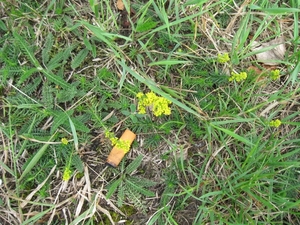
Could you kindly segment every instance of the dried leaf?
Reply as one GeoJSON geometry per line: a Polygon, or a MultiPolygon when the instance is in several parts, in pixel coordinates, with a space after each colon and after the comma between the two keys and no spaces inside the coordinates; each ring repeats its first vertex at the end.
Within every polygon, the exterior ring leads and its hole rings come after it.
{"type": "Polygon", "coordinates": [[[246,69],[249,71],[251,71],[255,72],[256,75],[260,75],[264,72],[263,71],[259,69],[260,68],[253,66],[251,66],[246,69]]]}
{"type": "Polygon", "coordinates": [[[284,39],[282,36],[281,38],[275,39],[271,41],[265,43],[261,43],[254,41],[253,43],[252,50],[255,51],[264,51],[256,54],[257,60],[258,61],[266,65],[277,65],[281,63],[279,61],[284,59],[285,51],[286,53],[286,48],[284,43],[284,39]]]}
{"type": "Polygon", "coordinates": [[[256,82],[261,82],[265,83],[267,80],[265,76],[262,75],[266,72],[264,71],[263,71],[257,67],[253,66],[249,66],[247,70],[250,72],[254,72],[257,77],[256,80],[256,82]]]}
{"type": "Polygon", "coordinates": [[[125,7],[124,4],[122,0],[117,0],[117,1],[116,5],[119,10],[124,10],[125,7]]]}

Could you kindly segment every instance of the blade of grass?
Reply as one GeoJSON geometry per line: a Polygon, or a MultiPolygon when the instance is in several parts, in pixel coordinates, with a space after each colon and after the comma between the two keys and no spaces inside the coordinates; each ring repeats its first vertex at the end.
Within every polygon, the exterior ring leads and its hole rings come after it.
{"type": "Polygon", "coordinates": [[[163,60],[155,62],[150,63],[148,64],[149,66],[160,65],[172,65],[183,64],[187,64],[191,63],[191,61],[177,60],[169,59],[171,60],[163,60]]]}
{"type": "Polygon", "coordinates": [[[65,114],[69,117],[69,121],[71,129],[71,130],[73,137],[75,149],[76,151],[80,150],[78,148],[79,145],[78,138],[76,131],[76,129],[74,125],[74,124],[68,114],[65,114]]]}
{"type": "Polygon", "coordinates": [[[223,132],[236,139],[242,142],[247,145],[251,146],[255,145],[247,139],[235,133],[234,132],[224,128],[217,126],[213,123],[210,123],[211,126],[223,132]]]}
{"type": "Polygon", "coordinates": [[[21,225],[34,224],[45,215],[51,211],[55,206],[54,204],[53,206],[48,209],[44,211],[40,212],[29,219],[23,222],[21,225]]]}
{"type": "MultiPolygon", "coordinates": [[[[46,144],[42,146],[30,161],[24,170],[22,174],[19,179],[19,182],[27,175],[38,162],[41,157],[43,156],[49,145],[50,144],[46,144]]],[[[55,134],[53,135],[52,135],[48,141],[51,142],[55,134]]]]}

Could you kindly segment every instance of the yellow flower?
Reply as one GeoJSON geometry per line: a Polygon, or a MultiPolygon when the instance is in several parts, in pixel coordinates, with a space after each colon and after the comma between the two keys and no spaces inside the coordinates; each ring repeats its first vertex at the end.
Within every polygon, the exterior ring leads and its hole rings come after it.
{"type": "Polygon", "coordinates": [[[68,181],[71,177],[72,172],[69,167],[66,167],[63,174],[63,181],[68,181]]]}
{"type": "Polygon", "coordinates": [[[112,132],[107,131],[105,132],[105,136],[107,139],[108,137],[111,142],[112,146],[114,146],[118,148],[123,150],[126,154],[130,149],[130,141],[127,141],[119,139],[116,137],[115,136],[112,132]]]}
{"type": "Polygon", "coordinates": [[[141,98],[145,95],[141,92],[140,92],[136,95],[137,98],[141,98]]]}
{"type": "Polygon", "coordinates": [[[229,81],[234,81],[234,80],[238,82],[245,80],[247,78],[247,74],[246,72],[242,72],[238,74],[239,73],[236,73],[232,72],[231,74],[231,78],[230,76],[229,81]]]}
{"type": "Polygon", "coordinates": [[[269,125],[272,127],[278,128],[282,123],[279,119],[274,120],[270,121],[269,125]]]}
{"type": "Polygon", "coordinates": [[[226,63],[226,62],[230,61],[230,58],[228,53],[223,53],[225,54],[218,54],[217,61],[222,64],[226,63]]]}
{"type": "Polygon", "coordinates": [[[130,150],[130,141],[126,140],[121,140],[119,139],[116,143],[115,147],[116,146],[118,148],[123,150],[125,154],[126,153],[130,150]]]}
{"type": "Polygon", "coordinates": [[[272,80],[276,80],[280,78],[280,70],[276,69],[277,70],[272,70],[270,74],[270,76],[272,80]]]}
{"type": "Polygon", "coordinates": [[[156,94],[152,92],[145,93],[147,94],[139,93],[137,95],[138,100],[139,98],[138,110],[140,114],[145,114],[146,112],[146,107],[150,107],[152,110],[154,115],[156,116],[160,116],[164,114],[166,115],[170,115],[171,114],[171,110],[169,106],[170,103],[171,105],[171,101],[170,101],[165,98],[157,96],[156,94]]]}
{"type": "Polygon", "coordinates": [[[61,142],[63,145],[67,145],[68,144],[68,140],[65,138],[63,138],[62,137],[61,142]]]}
{"type": "Polygon", "coordinates": [[[171,111],[168,105],[168,104],[172,103],[171,102],[164,98],[158,98],[153,104],[153,112],[155,116],[159,116],[163,114],[168,115],[172,114],[171,113],[171,111]]]}

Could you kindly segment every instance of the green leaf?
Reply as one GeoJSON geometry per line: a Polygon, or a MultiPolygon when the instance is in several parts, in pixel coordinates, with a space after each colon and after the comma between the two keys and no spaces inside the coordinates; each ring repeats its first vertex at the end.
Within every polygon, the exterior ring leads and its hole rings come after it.
{"type": "Polygon", "coordinates": [[[127,174],[131,174],[134,171],[139,167],[142,161],[143,157],[142,155],[138,155],[127,167],[125,171],[127,174]]]}
{"type": "Polygon", "coordinates": [[[54,118],[53,123],[51,127],[50,132],[52,134],[56,131],[59,126],[65,123],[68,119],[71,114],[72,116],[73,110],[71,110],[66,112],[60,111],[52,111],[52,113],[54,116],[54,118]]]}
{"type": "Polygon", "coordinates": [[[79,148],[78,150],[79,141],[78,143],[78,137],[76,131],[76,129],[73,122],[72,121],[67,112],[66,111],[66,116],[68,116],[69,122],[71,129],[73,137],[75,148],[75,149],[78,153],[79,148]]]}
{"type": "Polygon", "coordinates": [[[50,72],[51,71],[47,71],[43,68],[35,57],[31,49],[30,49],[28,44],[18,33],[14,32],[13,33],[13,34],[17,42],[20,46],[21,48],[24,52],[29,58],[36,68],[44,74],[49,80],[62,87],[67,89],[71,87],[66,81],[50,72]]]}
{"type": "Polygon", "coordinates": [[[63,88],[68,89],[73,86],[71,86],[71,85],[61,78],[55,75],[54,74],[43,69],[42,70],[42,71],[44,74],[49,80],[50,81],[51,81],[60,86],[63,88]]]}
{"type": "Polygon", "coordinates": [[[128,116],[132,113],[127,110],[121,110],[121,113],[126,116],[128,116]]]}
{"type": "Polygon", "coordinates": [[[4,170],[10,174],[14,177],[16,176],[13,170],[8,167],[1,159],[0,161],[0,165],[3,169],[4,170]]]}
{"type": "Polygon", "coordinates": [[[250,5],[249,8],[255,10],[260,10],[264,12],[266,12],[270,14],[278,15],[279,14],[296,13],[300,12],[300,9],[294,8],[286,8],[282,7],[278,8],[263,8],[259,6],[255,5],[250,5]]]}
{"type": "Polygon", "coordinates": [[[291,82],[293,86],[296,81],[297,81],[300,70],[300,57],[299,55],[299,60],[297,64],[291,74],[288,80],[288,83],[291,82]]]}
{"type": "Polygon", "coordinates": [[[49,209],[42,211],[29,218],[29,219],[22,222],[21,225],[34,224],[38,224],[37,222],[52,210],[56,207],[56,205],[52,205],[49,209]]]}
{"type": "Polygon", "coordinates": [[[160,65],[170,65],[185,64],[190,64],[191,62],[191,61],[175,60],[172,59],[168,60],[164,60],[155,62],[149,63],[149,66],[160,65]]]}
{"type": "Polygon", "coordinates": [[[108,191],[106,195],[106,198],[109,199],[115,191],[116,191],[122,180],[121,179],[117,179],[119,180],[116,180],[108,186],[108,191]]]}
{"type": "Polygon", "coordinates": [[[80,66],[80,65],[84,60],[88,54],[89,50],[87,48],[82,50],[74,57],[74,58],[71,63],[72,70],[73,69],[74,69],[80,66]]]}
{"type": "Polygon", "coordinates": [[[234,132],[224,128],[222,128],[213,124],[212,122],[211,125],[211,126],[221,131],[222,131],[232,137],[240,141],[249,146],[253,146],[254,144],[247,139],[235,133],[234,132]]]}
{"type": "Polygon", "coordinates": [[[121,207],[122,206],[125,199],[125,188],[123,184],[121,183],[118,188],[117,199],[117,203],[118,207],[121,207]]]}
{"type": "Polygon", "coordinates": [[[53,44],[54,41],[52,33],[51,32],[47,35],[44,47],[42,51],[42,59],[45,65],[49,60],[49,52],[51,51],[53,44]]]}
{"type": "Polygon", "coordinates": [[[85,133],[89,133],[90,131],[90,130],[81,120],[76,117],[77,118],[72,118],[72,120],[76,128],[76,130],[81,131],[85,133]]]}
{"type": "Polygon", "coordinates": [[[157,184],[157,182],[155,182],[146,178],[134,176],[130,176],[128,179],[132,182],[139,186],[144,187],[142,188],[147,187],[151,187],[157,184]]]}
{"type": "Polygon", "coordinates": [[[72,163],[79,172],[83,173],[84,169],[84,166],[82,161],[79,155],[75,154],[77,155],[73,155],[72,158],[72,163]]]}
{"type": "Polygon", "coordinates": [[[155,196],[155,193],[146,189],[145,189],[141,186],[140,186],[133,182],[129,179],[126,180],[127,185],[128,185],[133,189],[138,192],[148,197],[152,197],[155,196]]]}
{"type": "Polygon", "coordinates": [[[56,95],[57,101],[57,103],[64,103],[68,101],[70,101],[75,97],[78,92],[76,87],[74,83],[73,82],[73,86],[72,86],[68,89],[59,90],[56,95]]]}
{"type": "MultiPolygon", "coordinates": [[[[20,182],[31,170],[38,162],[41,157],[43,156],[49,145],[50,144],[46,144],[42,146],[30,161],[27,165],[19,179],[20,182]]],[[[52,141],[53,135],[49,140],[49,142],[52,141]]]]}
{"type": "Polygon", "coordinates": [[[187,6],[197,4],[202,4],[207,2],[209,0],[188,0],[187,2],[182,5],[187,6]]]}
{"type": "Polygon", "coordinates": [[[23,73],[19,79],[18,84],[19,85],[20,85],[26,80],[33,74],[39,71],[38,70],[37,68],[32,68],[28,70],[23,73]]]}
{"type": "Polygon", "coordinates": [[[52,89],[47,82],[45,83],[44,84],[42,88],[42,102],[46,108],[53,108],[54,104],[54,100],[53,93],[52,89]]]}
{"type": "Polygon", "coordinates": [[[20,46],[23,51],[25,52],[26,56],[28,56],[30,60],[34,65],[35,67],[40,68],[41,66],[38,61],[35,57],[33,51],[32,53],[32,49],[29,48],[29,44],[24,40],[22,36],[20,36],[17,32],[13,32],[13,34],[17,42],[20,46]]]}
{"type": "Polygon", "coordinates": [[[130,117],[133,123],[138,123],[138,119],[137,119],[136,115],[131,114],[129,117],[130,117]]]}
{"type": "Polygon", "coordinates": [[[89,51],[92,51],[93,49],[91,44],[87,38],[85,36],[83,39],[84,44],[89,51]]]}
{"type": "Polygon", "coordinates": [[[47,66],[48,71],[50,71],[58,67],[62,64],[62,61],[65,55],[65,51],[61,51],[59,52],[52,58],[51,59],[48,63],[47,66]]]}
{"type": "Polygon", "coordinates": [[[120,54],[121,50],[115,50],[119,48],[115,45],[113,40],[117,38],[123,39],[128,41],[132,41],[132,39],[128,37],[121,35],[110,33],[108,33],[104,31],[99,27],[92,25],[87,22],[83,21],[81,21],[82,26],[83,25],[93,33],[99,40],[104,42],[114,53],[117,58],[121,58],[120,54]]]}
{"type": "Polygon", "coordinates": [[[7,31],[7,28],[5,24],[1,19],[0,22],[0,29],[4,31],[7,31]]]}
{"type": "Polygon", "coordinates": [[[153,29],[158,23],[153,21],[152,18],[148,18],[148,19],[144,21],[143,19],[139,20],[136,27],[136,32],[143,32],[153,29]]]}

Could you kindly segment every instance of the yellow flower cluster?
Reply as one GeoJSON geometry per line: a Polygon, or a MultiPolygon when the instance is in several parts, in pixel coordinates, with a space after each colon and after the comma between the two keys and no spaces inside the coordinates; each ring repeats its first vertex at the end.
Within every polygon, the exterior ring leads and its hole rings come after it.
{"type": "Polygon", "coordinates": [[[278,119],[270,121],[269,125],[272,127],[274,127],[278,128],[281,124],[282,122],[278,119]]]}
{"type": "Polygon", "coordinates": [[[247,74],[246,72],[236,73],[232,72],[231,74],[231,78],[230,76],[229,81],[234,81],[234,80],[238,82],[245,80],[247,78],[247,74]]]}
{"type": "Polygon", "coordinates": [[[218,54],[217,59],[218,62],[222,64],[226,63],[226,62],[230,61],[230,58],[228,53],[223,53],[225,54],[218,54]]]}
{"type": "Polygon", "coordinates": [[[123,140],[116,138],[114,134],[112,132],[106,131],[105,133],[105,137],[109,139],[111,142],[113,147],[114,146],[118,148],[121,149],[126,153],[130,150],[130,141],[123,140]]]}
{"type": "Polygon", "coordinates": [[[63,138],[62,137],[61,142],[63,145],[67,145],[68,144],[68,140],[65,138],[63,138]]]}
{"type": "Polygon", "coordinates": [[[145,114],[146,112],[146,107],[152,107],[153,114],[156,116],[166,115],[170,115],[171,114],[171,110],[169,106],[170,103],[171,105],[171,101],[170,101],[165,98],[157,96],[155,93],[151,92],[144,94],[140,92],[136,95],[139,100],[138,109],[140,114],[145,114]]]}
{"type": "Polygon", "coordinates": [[[68,181],[71,177],[72,172],[69,167],[66,167],[63,174],[63,181],[68,181]]]}
{"type": "Polygon", "coordinates": [[[277,70],[272,70],[270,74],[270,76],[272,80],[276,80],[280,78],[280,70],[276,69],[277,70]]]}

